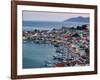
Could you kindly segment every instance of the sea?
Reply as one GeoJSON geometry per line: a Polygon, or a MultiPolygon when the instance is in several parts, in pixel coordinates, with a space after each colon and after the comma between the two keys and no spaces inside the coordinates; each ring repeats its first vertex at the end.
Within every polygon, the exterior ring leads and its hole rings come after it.
{"type": "Polygon", "coordinates": [[[52,30],[53,28],[60,29],[62,27],[75,27],[80,26],[85,24],[89,24],[88,23],[82,22],[56,22],[42,21],[23,21],[23,28],[22,26],[23,31],[31,31],[35,29],[44,30],[52,30]]]}
{"type": "Polygon", "coordinates": [[[55,54],[56,50],[56,49],[53,45],[47,44],[38,44],[34,43],[31,41],[24,41],[23,44],[23,68],[40,68],[45,67],[45,65],[47,61],[47,60],[51,60],[54,58],[52,56],[55,54]]]}
{"type": "MultiPolygon", "coordinates": [[[[31,41],[23,41],[23,59],[22,57],[23,61],[22,60],[23,64],[23,69],[36,68],[41,68],[45,67],[45,65],[48,60],[52,60],[53,59],[53,55],[57,54],[56,53],[56,49],[53,45],[47,44],[38,44],[34,43],[31,41]]],[[[22,26],[23,31],[31,31],[35,29],[44,30],[52,30],[54,28],[58,29],[62,27],[62,26],[67,27],[76,27],[84,24],[88,24],[86,23],[72,22],[47,22],[33,21],[35,22],[31,21],[23,21],[23,28],[22,26]]]]}

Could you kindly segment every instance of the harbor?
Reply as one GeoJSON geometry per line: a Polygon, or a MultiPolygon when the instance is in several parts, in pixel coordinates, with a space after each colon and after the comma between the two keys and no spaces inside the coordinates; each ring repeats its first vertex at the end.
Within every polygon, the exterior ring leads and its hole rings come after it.
{"type": "MultiPolygon", "coordinates": [[[[50,49],[48,51],[46,50],[47,51],[43,50],[46,52],[43,52],[42,51],[42,48],[41,47],[37,47],[38,51],[39,49],[41,52],[41,53],[39,52],[42,56],[43,53],[44,56],[47,54],[51,54],[53,55],[48,55],[47,59],[44,59],[44,63],[42,64],[41,62],[41,65],[43,65],[38,67],[60,67],[77,66],[84,66],[89,65],[90,61],[89,56],[89,40],[90,42],[89,37],[89,25],[86,24],[84,25],[73,27],[69,27],[63,26],[59,28],[53,28],[50,30],[44,30],[34,29],[30,31],[23,31],[22,38],[23,36],[23,43],[27,42],[31,42],[31,46],[37,45],[39,46],[43,45],[42,47],[45,45],[47,47],[43,47],[46,49],[46,48],[50,49]],[[50,47],[51,49],[48,48],[50,47]],[[53,50],[53,54],[52,52],[53,50]],[[45,55],[44,54],[45,53],[45,55]]],[[[34,51],[35,55],[36,55],[35,50],[34,48],[34,51]]],[[[37,56],[39,56],[38,54],[37,56]]],[[[39,65],[35,66],[37,67],[37,66],[39,65]]],[[[34,69],[34,66],[33,67],[34,69]]]]}

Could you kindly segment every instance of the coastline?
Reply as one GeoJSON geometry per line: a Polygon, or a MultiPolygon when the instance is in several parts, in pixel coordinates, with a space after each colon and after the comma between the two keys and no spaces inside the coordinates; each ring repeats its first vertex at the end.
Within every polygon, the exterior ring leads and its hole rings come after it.
{"type": "Polygon", "coordinates": [[[28,41],[26,40],[31,41],[36,44],[50,44],[54,46],[55,48],[56,46],[56,50],[55,55],[57,56],[52,56],[53,58],[53,60],[49,60],[50,62],[47,61],[45,64],[47,64],[43,67],[55,67],[74,66],[81,65],[79,66],[85,65],[83,66],[88,65],[89,65],[89,26],[87,25],[84,25],[80,26],[75,27],[77,28],[71,27],[70,28],[64,27],[64,26],[59,29],[45,30],[40,30],[36,29],[31,31],[23,31],[23,41],[28,41]],[[83,50],[83,53],[80,51],[83,50]]]}

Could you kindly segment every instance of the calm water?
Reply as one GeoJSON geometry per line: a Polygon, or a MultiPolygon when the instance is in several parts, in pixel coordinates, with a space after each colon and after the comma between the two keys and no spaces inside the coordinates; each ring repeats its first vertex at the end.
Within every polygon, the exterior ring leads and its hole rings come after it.
{"type": "Polygon", "coordinates": [[[26,31],[30,30],[30,31],[34,29],[45,30],[50,30],[54,28],[58,29],[62,27],[62,26],[67,27],[76,27],[84,24],[88,24],[89,23],[76,22],[45,22],[33,21],[35,22],[29,21],[23,21],[23,30],[26,31]]]}
{"type": "Polygon", "coordinates": [[[43,44],[36,44],[31,41],[26,41],[28,42],[23,42],[23,68],[37,68],[44,67],[45,66],[45,62],[49,60],[50,59],[52,59],[52,57],[55,53],[55,47],[53,45],[43,44]]]}

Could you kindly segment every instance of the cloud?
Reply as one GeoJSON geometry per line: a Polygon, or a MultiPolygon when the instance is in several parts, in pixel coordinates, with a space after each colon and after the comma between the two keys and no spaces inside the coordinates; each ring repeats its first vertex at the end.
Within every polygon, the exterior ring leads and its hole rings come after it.
{"type": "Polygon", "coordinates": [[[89,17],[89,14],[88,13],[84,14],[86,13],[70,13],[64,12],[66,13],[62,12],[64,13],[58,12],[49,12],[35,11],[23,11],[23,20],[26,21],[63,21],[70,18],[75,17],[81,16],[84,17],[89,17]]]}

